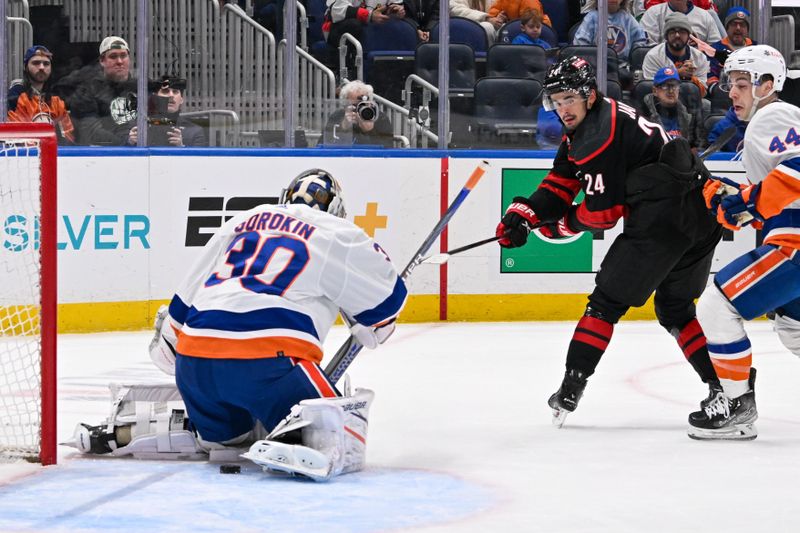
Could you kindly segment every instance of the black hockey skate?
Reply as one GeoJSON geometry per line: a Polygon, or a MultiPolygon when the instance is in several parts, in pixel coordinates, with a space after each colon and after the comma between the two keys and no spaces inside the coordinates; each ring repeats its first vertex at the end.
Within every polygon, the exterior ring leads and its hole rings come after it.
{"type": "Polygon", "coordinates": [[[553,416],[552,423],[557,427],[562,427],[567,415],[575,410],[587,384],[587,377],[585,373],[574,369],[567,369],[560,388],[549,398],[548,404],[553,410],[553,416]]]}
{"type": "Polygon", "coordinates": [[[707,397],[700,402],[700,410],[702,411],[710,404],[715,401],[718,395],[723,394],[723,389],[719,381],[715,380],[716,381],[709,381],[708,384],[709,391],[707,397]]]}
{"type": "Polygon", "coordinates": [[[688,432],[689,437],[698,440],[754,440],[757,436],[757,430],[754,424],[758,417],[754,391],[754,386],[756,370],[751,368],[748,383],[751,390],[737,398],[729,398],[723,394],[719,395],[702,410],[690,414],[689,419],[690,426],[688,432]]]}

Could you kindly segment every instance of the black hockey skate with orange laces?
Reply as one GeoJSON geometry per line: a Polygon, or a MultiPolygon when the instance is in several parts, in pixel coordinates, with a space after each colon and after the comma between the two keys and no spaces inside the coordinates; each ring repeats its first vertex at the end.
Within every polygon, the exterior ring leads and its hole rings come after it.
{"type": "Polygon", "coordinates": [[[736,398],[729,398],[723,394],[719,394],[716,398],[700,411],[694,412],[689,415],[689,437],[698,440],[754,440],[757,436],[757,430],[754,424],[758,417],[754,391],[756,369],[750,368],[749,387],[748,392],[736,398]]]}
{"type": "Polygon", "coordinates": [[[553,416],[552,423],[559,428],[562,427],[567,415],[575,410],[587,384],[588,375],[576,369],[567,369],[560,388],[549,398],[548,404],[553,410],[553,416]]]}

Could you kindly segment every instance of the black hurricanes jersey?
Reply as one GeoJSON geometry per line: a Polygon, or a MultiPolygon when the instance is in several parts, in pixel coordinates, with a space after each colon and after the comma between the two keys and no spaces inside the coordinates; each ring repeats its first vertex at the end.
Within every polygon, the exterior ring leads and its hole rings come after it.
{"type": "Polygon", "coordinates": [[[619,218],[626,215],[625,205],[626,182],[628,174],[640,167],[657,161],[662,147],[670,139],[662,127],[638,115],[632,107],[612,99],[604,98],[595,109],[591,110],[573,133],[565,137],[560,146],[551,170],[531,199],[534,209],[544,219],[560,218],[582,188],[586,196],[570,220],[576,220],[581,229],[607,229],[613,227],[619,218]]]}

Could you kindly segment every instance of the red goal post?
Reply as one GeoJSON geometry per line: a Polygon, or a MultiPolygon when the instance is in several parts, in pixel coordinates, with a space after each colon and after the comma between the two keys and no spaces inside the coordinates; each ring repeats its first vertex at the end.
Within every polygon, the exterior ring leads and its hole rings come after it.
{"type": "Polygon", "coordinates": [[[5,356],[25,370],[27,382],[21,383],[18,378],[24,372],[9,364],[0,365],[0,425],[0,460],[8,457],[40,461],[43,465],[56,464],[56,360],[57,302],[57,140],[53,125],[41,123],[2,123],[0,127],[2,157],[0,163],[0,223],[4,236],[2,252],[8,276],[17,276],[18,285],[30,284],[31,292],[21,296],[0,285],[0,349],[10,353],[5,356]],[[30,254],[33,266],[27,274],[16,271],[22,254],[30,254]],[[31,202],[17,208],[17,202],[31,202]]]}

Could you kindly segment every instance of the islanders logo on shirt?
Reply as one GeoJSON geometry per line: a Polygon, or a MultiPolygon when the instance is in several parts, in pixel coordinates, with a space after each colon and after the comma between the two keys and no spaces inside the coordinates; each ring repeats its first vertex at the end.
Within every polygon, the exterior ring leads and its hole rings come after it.
{"type": "Polygon", "coordinates": [[[609,25],[607,29],[607,38],[608,46],[615,50],[615,51],[619,56],[626,50],[627,44],[627,36],[622,27],[613,25],[609,25]]]}

